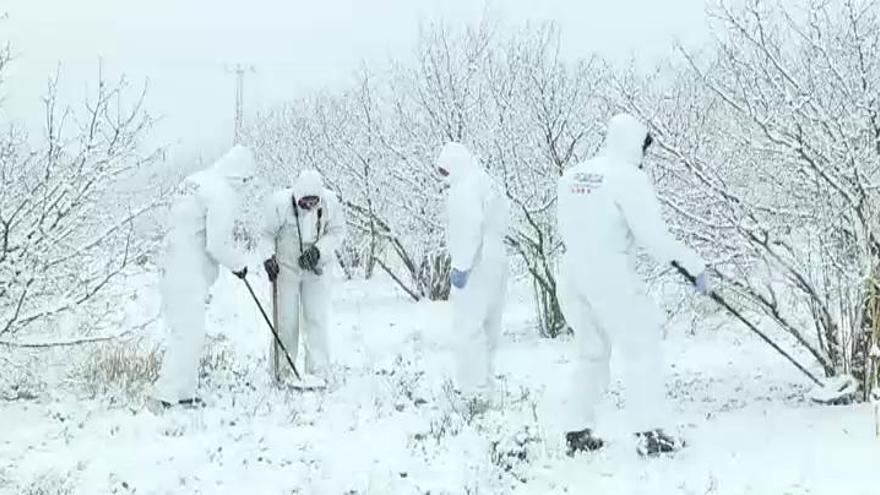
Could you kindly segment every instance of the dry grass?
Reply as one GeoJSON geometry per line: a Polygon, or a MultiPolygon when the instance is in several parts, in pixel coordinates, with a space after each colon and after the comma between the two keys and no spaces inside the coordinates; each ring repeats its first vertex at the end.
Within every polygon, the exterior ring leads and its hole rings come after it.
{"type": "Polygon", "coordinates": [[[131,398],[139,394],[157,378],[161,360],[161,353],[156,345],[148,344],[141,340],[129,340],[103,344],[95,347],[75,373],[76,377],[93,396],[106,395],[113,397],[120,396],[131,398]]]}
{"type": "Polygon", "coordinates": [[[236,369],[236,360],[226,337],[222,335],[216,336],[207,336],[199,363],[199,378],[204,379],[218,376],[236,369]]]}

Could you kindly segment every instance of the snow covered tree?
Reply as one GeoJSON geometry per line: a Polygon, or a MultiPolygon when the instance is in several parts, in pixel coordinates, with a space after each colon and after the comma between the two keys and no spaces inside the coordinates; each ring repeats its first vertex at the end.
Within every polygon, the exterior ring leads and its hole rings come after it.
{"type": "MultiPolygon", "coordinates": [[[[453,62],[450,57],[473,56],[461,51],[452,52],[444,30],[438,30],[426,35],[418,51],[422,65],[416,67],[400,66],[376,75],[365,69],[359,73],[355,85],[337,95],[318,95],[277,108],[256,119],[250,138],[260,154],[274,164],[273,176],[295,173],[290,169],[315,168],[323,173],[328,183],[339,195],[346,209],[350,229],[348,244],[353,253],[341,258],[362,260],[365,275],[370,276],[377,265],[414,299],[444,299],[448,296],[450,263],[445,248],[445,228],[443,220],[442,182],[434,167],[435,154],[444,142],[459,138],[468,126],[462,119],[472,114],[460,105],[471,105],[476,100],[468,95],[467,87],[473,79],[472,64],[465,64],[459,75],[439,71],[460,69],[459,60],[453,62]]],[[[457,40],[454,50],[472,50],[471,46],[463,40],[457,40]]]]}
{"type": "Polygon", "coordinates": [[[782,330],[819,363],[827,376],[850,373],[867,383],[870,330],[874,325],[868,303],[880,264],[880,105],[880,19],[875,1],[848,0],[839,4],[811,0],[798,8],[750,0],[735,8],[722,1],[712,11],[715,40],[713,51],[699,55],[682,49],[686,68],[672,78],[657,78],[639,83],[630,78],[617,78],[617,87],[623,106],[647,119],[660,141],[663,175],[675,184],[676,198],[666,198],[690,236],[716,255],[714,266],[730,290],[782,330]]]}
{"type": "MultiPolygon", "coordinates": [[[[30,325],[84,306],[95,321],[115,307],[97,297],[143,253],[153,245],[153,240],[135,234],[135,221],[157,204],[158,196],[133,188],[130,178],[159,159],[159,152],[141,153],[142,142],[153,121],[143,110],[144,90],[129,102],[125,79],[111,85],[99,72],[97,86],[80,111],[61,105],[57,97],[58,77],[51,79],[45,100],[45,138],[32,140],[13,122],[1,122],[7,129],[0,139],[0,333],[7,341],[30,325]]],[[[0,81],[10,59],[7,48],[0,55],[0,81]]]]}
{"type": "Polygon", "coordinates": [[[312,167],[321,170],[346,207],[350,229],[346,259],[363,261],[364,274],[369,276],[376,264],[413,298],[443,299],[448,295],[450,263],[445,247],[443,184],[435,169],[436,156],[443,144],[455,140],[470,147],[503,188],[512,204],[512,223],[508,242],[521,270],[535,285],[539,332],[551,337],[567,330],[556,299],[555,271],[562,244],[556,234],[555,205],[556,181],[563,170],[597,149],[601,136],[599,130],[607,112],[598,87],[604,70],[596,59],[569,65],[559,56],[559,34],[553,25],[526,28],[513,37],[500,38],[493,23],[486,21],[457,31],[441,24],[424,27],[412,60],[398,60],[385,70],[362,69],[351,86],[335,94],[321,93],[276,108],[252,122],[251,139],[264,161],[271,163],[273,183],[293,173],[291,168],[312,167]]]}
{"type": "Polygon", "coordinates": [[[564,63],[559,54],[559,33],[551,23],[534,29],[525,29],[511,40],[504,50],[497,51],[486,71],[490,94],[480,113],[485,119],[477,147],[491,172],[503,186],[511,203],[512,223],[509,241],[533,282],[541,335],[554,337],[567,330],[556,296],[556,269],[562,246],[556,227],[556,182],[566,168],[575,164],[595,151],[601,138],[600,127],[603,121],[602,101],[598,90],[603,71],[595,58],[572,65],[564,63]]]}
{"type": "Polygon", "coordinates": [[[439,201],[439,178],[432,173],[428,158],[419,161],[417,156],[407,155],[405,160],[400,158],[395,137],[398,133],[391,112],[378,110],[392,106],[387,102],[380,104],[377,93],[385,87],[375,87],[368,71],[360,73],[358,85],[337,95],[317,95],[276,108],[257,118],[250,131],[250,139],[262,160],[268,162],[267,175],[271,184],[289,184],[300,169],[315,168],[322,173],[328,186],[338,194],[346,210],[350,233],[340,258],[347,272],[361,267],[364,276],[370,277],[377,266],[394,279],[403,290],[416,300],[426,297],[434,299],[445,297],[449,287],[444,277],[433,277],[425,270],[427,253],[442,244],[432,232],[440,232],[439,209],[427,203],[439,201]],[[437,194],[414,194],[419,191],[424,193],[433,189],[437,194]]]}

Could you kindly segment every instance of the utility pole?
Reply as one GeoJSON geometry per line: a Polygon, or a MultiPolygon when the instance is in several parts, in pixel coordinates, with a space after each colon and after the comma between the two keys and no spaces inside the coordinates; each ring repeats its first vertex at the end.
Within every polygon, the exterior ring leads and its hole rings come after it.
{"type": "Polygon", "coordinates": [[[234,143],[232,144],[240,144],[242,140],[243,136],[244,106],[244,84],[246,72],[255,73],[254,66],[244,66],[239,63],[234,68],[226,67],[227,73],[234,73],[236,77],[235,98],[234,143]]]}

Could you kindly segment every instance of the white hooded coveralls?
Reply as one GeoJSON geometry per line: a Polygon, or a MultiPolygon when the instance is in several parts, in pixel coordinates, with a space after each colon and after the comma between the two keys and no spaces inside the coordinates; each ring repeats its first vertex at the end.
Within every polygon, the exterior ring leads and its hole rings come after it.
{"type": "Polygon", "coordinates": [[[508,263],[504,243],[508,227],[508,202],[505,196],[466,147],[457,143],[449,143],[442,149],[437,165],[448,172],[449,188],[447,210],[448,217],[447,242],[453,268],[470,273],[464,289],[452,288],[453,322],[456,342],[457,382],[462,392],[469,395],[493,393],[494,356],[501,330],[508,272],[508,263]]]}
{"type": "Polygon", "coordinates": [[[612,346],[623,355],[625,367],[626,404],[636,432],[662,427],[666,417],[661,350],[661,315],[636,270],[637,247],[643,247],[655,261],[667,266],[675,260],[695,276],[704,272],[705,265],[698,255],[671,236],[661,215],[661,208],[649,178],[640,168],[647,131],[645,126],[630,115],[618,115],[609,122],[604,150],[600,155],[565,172],[558,184],[558,225],[566,250],[561,262],[558,296],[563,313],[569,325],[575,332],[581,355],[572,385],[575,389],[570,395],[569,432],[595,427],[595,410],[609,382],[609,368],[612,346]]]}
{"type": "MultiPolygon", "coordinates": [[[[329,363],[328,335],[331,292],[331,272],[336,259],[335,251],[343,241],[345,230],[345,218],[339,201],[332,191],[324,187],[322,178],[317,171],[307,170],[302,172],[293,187],[272,194],[267,204],[263,228],[264,244],[276,257],[279,267],[276,309],[279,336],[293,359],[297,356],[300,331],[300,315],[305,326],[304,359],[306,373],[321,373],[329,363]],[[303,251],[314,244],[320,252],[319,264],[323,273],[318,275],[311,271],[302,271],[298,261],[301,254],[295,207],[298,211],[303,251]],[[320,200],[317,206],[308,211],[300,208],[294,203],[304,196],[318,196],[320,200]]],[[[285,359],[281,356],[279,370],[284,377],[291,374],[285,359]]],[[[274,341],[270,347],[276,352],[274,341]]]]}
{"type": "Polygon", "coordinates": [[[241,271],[246,265],[245,258],[235,249],[233,235],[235,219],[238,213],[238,198],[233,186],[252,177],[255,168],[252,152],[243,146],[235,146],[209,168],[186,177],[179,185],[171,208],[162,278],[160,283],[163,314],[168,333],[167,348],[159,375],[154,387],[153,397],[173,404],[179,401],[194,398],[197,386],[198,365],[205,337],[205,307],[209,291],[218,276],[218,264],[232,271],[241,271]]]}

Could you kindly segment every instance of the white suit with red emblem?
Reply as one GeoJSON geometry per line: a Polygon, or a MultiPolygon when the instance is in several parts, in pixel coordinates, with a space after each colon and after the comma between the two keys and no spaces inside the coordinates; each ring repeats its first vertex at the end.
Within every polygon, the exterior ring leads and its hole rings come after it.
{"type": "Polygon", "coordinates": [[[647,130],[645,126],[629,115],[618,115],[610,121],[603,152],[595,158],[567,170],[561,178],[558,187],[558,225],[566,250],[560,265],[558,295],[563,314],[576,335],[581,355],[573,384],[576,389],[570,396],[568,426],[572,431],[595,427],[595,409],[609,382],[609,367],[612,348],[624,358],[626,402],[636,432],[664,426],[666,413],[661,354],[661,315],[636,270],[637,248],[642,248],[658,262],[667,265],[675,260],[695,276],[705,270],[704,263],[698,255],[671,236],[661,215],[661,208],[650,180],[640,167],[647,130]]]}

